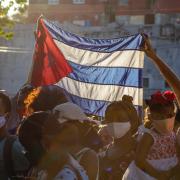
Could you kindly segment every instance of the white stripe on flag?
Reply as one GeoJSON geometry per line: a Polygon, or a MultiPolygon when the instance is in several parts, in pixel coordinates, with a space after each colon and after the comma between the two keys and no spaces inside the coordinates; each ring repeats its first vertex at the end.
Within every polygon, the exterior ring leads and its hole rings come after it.
{"type": "Polygon", "coordinates": [[[131,50],[117,51],[113,53],[108,53],[96,52],[80,49],[73,47],[67,45],[54,39],[54,40],[56,44],[63,54],[65,56],[66,60],[68,60],[78,64],[89,66],[94,66],[113,67],[124,67],[139,68],[143,68],[144,62],[144,52],[136,50],[131,50]]]}
{"type": "Polygon", "coordinates": [[[67,77],[66,77],[57,83],[55,84],[58,85],[60,87],[64,88],[65,90],[71,94],[79,97],[93,100],[110,101],[116,101],[121,100],[123,95],[129,95],[133,97],[133,104],[136,105],[142,106],[142,102],[143,90],[142,88],[126,87],[122,86],[106,85],[102,85],[86,83],[81,82],[73,80],[67,77]]]}

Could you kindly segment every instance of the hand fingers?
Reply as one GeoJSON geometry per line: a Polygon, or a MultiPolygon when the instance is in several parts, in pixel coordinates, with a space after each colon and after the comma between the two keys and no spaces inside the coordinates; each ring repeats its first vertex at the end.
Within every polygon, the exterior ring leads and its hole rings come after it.
{"type": "Polygon", "coordinates": [[[150,44],[148,36],[143,33],[140,35],[142,35],[144,42],[144,44],[142,48],[143,51],[147,51],[149,46],[150,46],[150,44]]]}

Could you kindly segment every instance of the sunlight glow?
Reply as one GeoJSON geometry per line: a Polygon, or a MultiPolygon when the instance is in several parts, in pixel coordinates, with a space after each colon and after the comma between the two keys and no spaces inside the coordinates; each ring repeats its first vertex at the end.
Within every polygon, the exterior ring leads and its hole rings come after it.
{"type": "MultiPolygon", "coordinates": [[[[11,17],[17,13],[16,9],[18,6],[18,4],[14,1],[16,0],[6,0],[4,1],[3,1],[2,5],[5,7],[9,5],[10,1],[13,1],[14,3],[14,4],[9,10],[7,15],[10,17],[11,17]]],[[[27,0],[27,4],[29,4],[29,0],[27,0]]]]}

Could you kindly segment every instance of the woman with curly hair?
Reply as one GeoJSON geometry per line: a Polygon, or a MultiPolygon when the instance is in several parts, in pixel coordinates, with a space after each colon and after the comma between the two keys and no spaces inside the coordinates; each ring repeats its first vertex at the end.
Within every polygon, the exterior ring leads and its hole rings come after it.
{"type": "Polygon", "coordinates": [[[146,130],[140,140],[139,144],[137,145],[136,156],[135,161],[132,162],[123,176],[123,180],[142,180],[144,179],[149,180],[153,180],[157,179],[160,180],[164,180],[168,179],[173,176],[178,164],[178,161],[176,145],[176,136],[174,130],[173,132],[175,119],[177,108],[175,104],[175,94],[171,91],[165,91],[165,93],[157,92],[151,95],[151,98],[148,102],[149,110],[149,114],[148,116],[152,124],[152,127],[146,130]]]}
{"type": "Polygon", "coordinates": [[[135,134],[139,125],[140,121],[139,122],[140,119],[135,108],[132,103],[132,97],[125,95],[122,99],[121,101],[112,102],[107,108],[105,112],[105,124],[100,132],[103,136],[103,131],[106,131],[108,135],[112,138],[113,141],[106,147],[104,151],[100,153],[101,165],[101,179],[117,179],[115,180],[121,179],[128,166],[134,158],[136,144],[136,140],[133,138],[133,134],[135,134]]]}

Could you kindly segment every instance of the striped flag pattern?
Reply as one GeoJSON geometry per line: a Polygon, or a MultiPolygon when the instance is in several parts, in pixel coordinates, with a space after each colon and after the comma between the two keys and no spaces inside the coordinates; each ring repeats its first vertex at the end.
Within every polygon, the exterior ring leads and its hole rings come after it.
{"type": "Polygon", "coordinates": [[[141,49],[143,42],[143,38],[141,34],[111,39],[92,39],[84,37],[81,37],[77,35],[66,31],[56,24],[45,19],[40,18],[37,33],[37,38],[35,48],[34,59],[31,77],[31,83],[36,86],[54,84],[64,89],[65,93],[69,99],[69,100],[78,105],[88,114],[95,114],[99,116],[104,116],[105,110],[108,104],[113,101],[121,100],[123,95],[129,95],[133,97],[133,104],[137,107],[141,107],[143,99],[142,74],[142,71],[144,63],[144,53],[141,49]]]}

